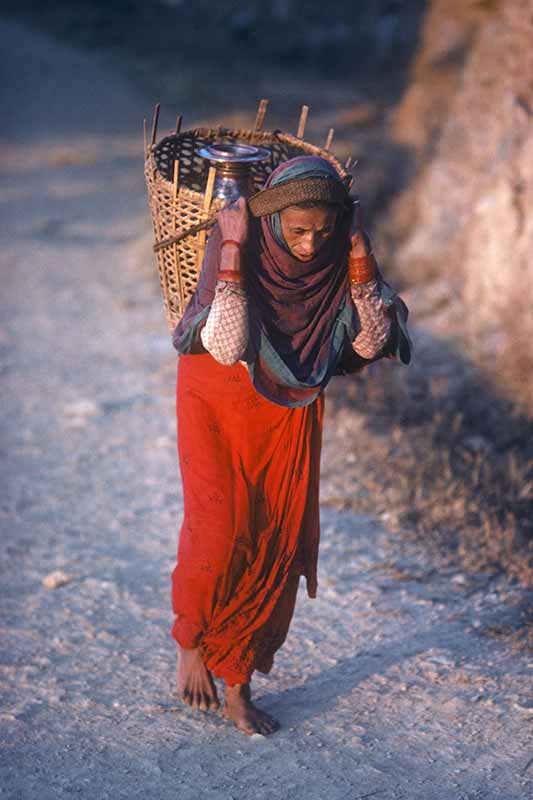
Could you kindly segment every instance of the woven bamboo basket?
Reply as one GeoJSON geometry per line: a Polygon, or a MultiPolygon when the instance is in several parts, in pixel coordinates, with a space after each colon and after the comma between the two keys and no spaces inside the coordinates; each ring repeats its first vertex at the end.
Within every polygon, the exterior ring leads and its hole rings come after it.
{"type": "Polygon", "coordinates": [[[207,225],[222,206],[222,201],[212,197],[215,171],[206,160],[197,154],[200,148],[216,143],[239,143],[263,146],[270,150],[271,158],[263,162],[254,163],[251,168],[253,184],[256,191],[261,189],[269,175],[280,163],[299,155],[318,155],[330,161],[349,189],[353,180],[348,171],[350,160],[343,166],[329,151],[334,132],[331,128],[324,148],[307,143],[303,138],[308,107],[303,107],[296,135],[261,129],[268,101],[261,101],[254,128],[250,130],[222,128],[198,128],[182,131],[180,116],[175,131],[156,142],[159,105],[155,110],[150,140],[147,142],[145,122],[145,175],[154,233],[159,276],[168,326],[172,332],[197,284],[208,235],[207,225]]]}

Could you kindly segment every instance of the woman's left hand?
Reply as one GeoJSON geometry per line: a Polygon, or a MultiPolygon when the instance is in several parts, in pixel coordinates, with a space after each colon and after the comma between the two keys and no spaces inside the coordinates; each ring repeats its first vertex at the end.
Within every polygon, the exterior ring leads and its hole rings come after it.
{"type": "Polygon", "coordinates": [[[354,205],[353,219],[352,224],[351,246],[350,255],[351,258],[359,258],[367,256],[372,252],[372,248],[369,237],[363,227],[362,210],[358,200],[354,205]]]}

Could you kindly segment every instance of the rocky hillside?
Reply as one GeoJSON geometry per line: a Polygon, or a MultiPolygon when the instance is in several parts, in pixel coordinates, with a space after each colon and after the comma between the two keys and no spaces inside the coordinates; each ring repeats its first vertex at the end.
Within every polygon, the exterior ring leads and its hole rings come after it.
{"type": "Polygon", "coordinates": [[[386,228],[390,237],[402,244],[395,248],[397,267],[408,282],[423,282],[437,303],[460,309],[461,334],[469,342],[471,351],[488,360],[516,399],[533,405],[532,355],[533,317],[530,308],[533,286],[531,256],[533,245],[533,0],[498,0],[470,3],[433,0],[422,27],[419,48],[413,62],[411,83],[392,121],[392,137],[417,151],[420,166],[416,178],[396,200],[386,228]]]}

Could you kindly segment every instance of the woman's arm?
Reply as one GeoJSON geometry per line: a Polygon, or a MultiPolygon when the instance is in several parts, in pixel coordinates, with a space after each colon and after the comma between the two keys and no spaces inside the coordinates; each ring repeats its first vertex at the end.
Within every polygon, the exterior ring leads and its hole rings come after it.
{"type": "Polygon", "coordinates": [[[350,283],[350,294],[356,308],[360,323],[362,328],[352,343],[353,350],[364,359],[374,359],[387,343],[391,334],[392,320],[382,298],[378,279],[374,278],[367,282],[358,284],[350,283]]]}
{"type": "Polygon", "coordinates": [[[233,365],[243,358],[248,344],[249,333],[248,326],[248,305],[245,291],[238,281],[218,279],[214,298],[205,324],[200,334],[202,343],[205,348],[215,360],[224,365],[233,365]]]}
{"type": "Polygon", "coordinates": [[[350,294],[358,315],[361,329],[352,343],[352,347],[355,353],[366,360],[374,359],[386,345],[391,335],[392,323],[389,311],[383,301],[381,294],[380,276],[375,259],[372,253],[369,238],[362,226],[361,211],[358,203],[354,209],[354,222],[356,230],[351,238],[351,247],[348,259],[350,294]]]}
{"type": "Polygon", "coordinates": [[[201,333],[201,341],[206,350],[222,365],[233,365],[243,358],[248,345],[249,332],[247,299],[241,277],[241,247],[245,244],[248,228],[247,211],[245,199],[241,197],[236,204],[222,210],[217,217],[222,237],[220,248],[219,270],[215,293],[207,319],[201,333]]]}

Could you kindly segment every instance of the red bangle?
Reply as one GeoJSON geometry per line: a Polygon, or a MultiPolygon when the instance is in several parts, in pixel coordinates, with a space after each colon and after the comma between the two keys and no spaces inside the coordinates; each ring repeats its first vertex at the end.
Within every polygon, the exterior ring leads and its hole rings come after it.
{"type": "Polygon", "coordinates": [[[242,277],[239,271],[235,270],[219,270],[218,272],[217,279],[242,284],[242,277]]]}
{"type": "Polygon", "coordinates": [[[373,254],[361,257],[349,257],[348,262],[348,270],[350,282],[355,284],[368,282],[374,278],[376,274],[376,263],[373,254]]]}
{"type": "Polygon", "coordinates": [[[241,246],[241,242],[231,239],[224,239],[222,242],[221,247],[222,247],[227,244],[230,244],[235,246],[240,251],[241,246]]]}

